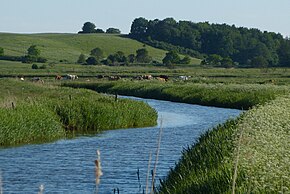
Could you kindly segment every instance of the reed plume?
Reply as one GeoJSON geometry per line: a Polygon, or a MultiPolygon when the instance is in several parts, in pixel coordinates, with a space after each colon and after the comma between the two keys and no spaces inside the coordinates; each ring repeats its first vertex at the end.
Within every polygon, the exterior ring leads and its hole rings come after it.
{"type": "Polygon", "coordinates": [[[103,175],[101,165],[100,152],[101,151],[97,150],[97,160],[95,160],[95,168],[96,184],[96,193],[98,193],[98,186],[100,183],[100,177],[103,175]]]}

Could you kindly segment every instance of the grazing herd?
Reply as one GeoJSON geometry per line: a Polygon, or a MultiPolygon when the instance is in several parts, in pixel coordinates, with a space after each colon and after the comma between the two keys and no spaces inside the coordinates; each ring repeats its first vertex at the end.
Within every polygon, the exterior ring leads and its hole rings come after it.
{"type": "MultiPolygon", "coordinates": [[[[157,80],[161,82],[166,82],[169,80],[169,76],[167,75],[165,75],[153,76],[149,74],[145,74],[143,75],[135,76],[130,79],[131,81],[136,80],[157,80]]],[[[58,75],[57,74],[54,78],[56,81],[61,80],[75,80],[79,78],[77,75],[72,74],[68,74],[64,76],[58,75]]],[[[94,78],[101,79],[106,79],[112,81],[120,80],[124,78],[123,76],[123,78],[117,75],[113,75],[109,76],[105,75],[98,75],[94,78]]],[[[192,76],[188,76],[182,75],[183,76],[173,77],[171,79],[176,81],[178,80],[185,81],[190,80],[188,79],[192,76]]],[[[35,83],[44,83],[44,80],[39,77],[34,77],[30,79],[32,80],[31,81],[35,83]]],[[[19,80],[24,81],[24,77],[23,76],[19,76],[18,79],[21,79],[19,80]]],[[[91,81],[88,79],[86,79],[86,81],[91,81]]]]}

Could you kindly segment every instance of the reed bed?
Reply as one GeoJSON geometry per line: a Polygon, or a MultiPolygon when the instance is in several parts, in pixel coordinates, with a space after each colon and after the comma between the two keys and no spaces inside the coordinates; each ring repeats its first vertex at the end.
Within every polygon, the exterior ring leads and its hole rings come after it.
{"type": "Polygon", "coordinates": [[[65,83],[62,85],[77,88],[86,88],[101,92],[116,93],[124,95],[128,95],[146,98],[150,98],[164,100],[211,106],[242,109],[246,110],[255,105],[267,102],[282,94],[289,93],[289,87],[284,86],[253,84],[246,84],[242,85],[236,84],[199,84],[187,83],[183,84],[177,83],[162,83],[154,81],[145,81],[141,82],[129,81],[123,81],[119,82],[107,82],[85,83],[77,82],[79,83],[65,83]]]}
{"type": "Polygon", "coordinates": [[[83,89],[62,88],[23,82],[16,80],[5,79],[0,81],[0,88],[2,92],[0,95],[0,147],[31,143],[39,143],[57,140],[57,139],[70,137],[75,134],[98,133],[104,130],[120,128],[139,127],[151,126],[156,125],[157,118],[157,114],[155,110],[151,108],[148,104],[127,99],[118,99],[117,102],[113,96],[105,96],[89,90],[83,89]]]}

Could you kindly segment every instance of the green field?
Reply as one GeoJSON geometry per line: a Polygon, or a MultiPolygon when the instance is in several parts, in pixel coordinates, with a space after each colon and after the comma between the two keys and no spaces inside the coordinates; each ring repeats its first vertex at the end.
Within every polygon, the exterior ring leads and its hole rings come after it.
{"type": "MultiPolygon", "coordinates": [[[[159,49],[157,49],[134,40],[117,35],[103,34],[16,34],[0,33],[0,47],[4,48],[5,55],[16,56],[22,56],[26,54],[28,48],[32,45],[37,45],[41,52],[41,56],[49,60],[47,62],[55,62],[57,63],[61,60],[68,63],[75,63],[81,53],[89,56],[91,50],[97,47],[101,48],[104,52],[105,57],[118,51],[122,51],[127,55],[132,54],[136,54],[136,50],[145,47],[148,51],[150,56],[152,56],[153,60],[160,61],[164,58],[166,51],[159,49]]],[[[200,60],[195,59],[192,63],[199,64],[200,60]]]]}

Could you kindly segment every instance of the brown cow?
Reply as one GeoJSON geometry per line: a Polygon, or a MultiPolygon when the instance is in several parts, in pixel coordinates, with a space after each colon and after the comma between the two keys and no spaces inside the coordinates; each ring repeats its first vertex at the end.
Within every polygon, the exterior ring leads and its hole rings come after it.
{"type": "Polygon", "coordinates": [[[56,75],[55,78],[55,80],[61,80],[62,78],[62,76],[58,75],[56,75]]]}

